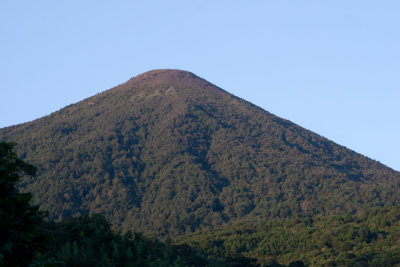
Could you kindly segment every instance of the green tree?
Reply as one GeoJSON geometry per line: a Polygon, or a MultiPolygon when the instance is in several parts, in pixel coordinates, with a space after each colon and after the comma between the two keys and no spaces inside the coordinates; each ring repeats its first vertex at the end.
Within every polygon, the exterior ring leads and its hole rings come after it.
{"type": "Polygon", "coordinates": [[[27,266],[34,258],[36,253],[45,250],[46,239],[44,235],[39,231],[38,227],[42,222],[42,217],[37,207],[30,205],[31,193],[20,193],[16,186],[19,179],[23,174],[34,176],[36,172],[36,168],[17,157],[14,151],[15,143],[0,142],[0,147],[0,265],[11,266],[27,266]]]}

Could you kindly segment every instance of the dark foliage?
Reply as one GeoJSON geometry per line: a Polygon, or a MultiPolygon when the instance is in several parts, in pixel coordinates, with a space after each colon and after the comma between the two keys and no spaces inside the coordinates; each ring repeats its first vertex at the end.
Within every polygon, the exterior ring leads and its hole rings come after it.
{"type": "Polygon", "coordinates": [[[207,257],[204,253],[200,253],[187,245],[175,245],[163,243],[156,239],[150,239],[138,233],[127,233],[123,235],[115,233],[111,230],[110,226],[103,216],[98,215],[84,216],[77,218],[73,218],[58,223],[50,222],[42,226],[42,231],[52,238],[49,245],[53,249],[42,255],[46,258],[53,259],[54,266],[78,267],[90,266],[115,267],[119,266],[146,267],[155,266],[159,267],[202,266],[256,266],[255,261],[244,257],[237,258],[213,257],[207,257]]]}
{"type": "Polygon", "coordinates": [[[97,214],[75,218],[71,218],[61,222],[50,221],[45,224],[42,219],[42,214],[38,212],[38,208],[29,204],[31,197],[30,193],[19,193],[15,185],[23,174],[34,176],[37,168],[19,159],[14,152],[15,143],[6,143],[2,142],[0,148],[0,266],[53,266],[138,266],[177,266],[256,266],[255,260],[242,257],[236,259],[231,257],[227,258],[222,257],[216,258],[208,257],[203,253],[199,253],[186,244],[176,245],[166,244],[154,239],[145,238],[142,234],[129,232],[124,235],[118,234],[112,231],[110,225],[102,215],[97,214]]]}
{"type": "Polygon", "coordinates": [[[17,157],[14,151],[15,143],[0,143],[0,266],[26,266],[31,263],[37,253],[46,249],[46,237],[42,235],[38,228],[42,222],[42,216],[38,211],[38,207],[31,206],[29,202],[31,198],[31,193],[20,193],[17,188],[17,183],[21,176],[25,174],[32,176],[35,175],[36,169],[31,165],[23,161],[17,157]]]}
{"type": "Polygon", "coordinates": [[[255,221],[228,226],[215,230],[195,233],[178,238],[176,242],[188,244],[199,250],[212,255],[231,256],[239,257],[244,256],[257,259],[259,264],[272,264],[277,262],[291,266],[300,266],[305,263],[311,266],[396,266],[400,265],[400,230],[400,207],[395,206],[388,208],[376,208],[370,209],[357,216],[351,215],[317,216],[313,218],[301,219],[297,218],[285,219],[278,219],[268,223],[255,221]]]}
{"type": "Polygon", "coordinates": [[[242,219],[267,221],[276,218],[313,216],[319,214],[331,215],[348,213],[355,214],[367,207],[384,206],[400,203],[400,174],[387,167],[265,111],[228,93],[188,72],[169,70],[159,70],[140,75],[119,86],[32,122],[0,130],[0,140],[16,140],[20,145],[21,156],[37,166],[39,179],[24,178],[21,188],[33,193],[33,201],[50,213],[51,218],[60,219],[92,213],[103,213],[114,226],[125,231],[132,229],[150,234],[171,236],[214,227],[242,219]]]}

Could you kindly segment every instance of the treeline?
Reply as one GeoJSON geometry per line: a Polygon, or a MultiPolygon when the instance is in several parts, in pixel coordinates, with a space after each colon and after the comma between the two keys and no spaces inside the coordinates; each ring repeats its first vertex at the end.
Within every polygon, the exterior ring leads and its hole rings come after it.
{"type": "Polygon", "coordinates": [[[44,265],[73,267],[82,266],[130,266],[135,267],[150,266],[165,267],[173,266],[177,267],[182,266],[255,266],[255,260],[248,259],[244,257],[235,259],[230,257],[210,258],[204,253],[197,251],[185,244],[175,245],[155,239],[148,238],[139,233],[134,233],[130,232],[123,234],[113,232],[110,225],[102,215],[94,214],[94,215],[68,219],[62,222],[47,222],[40,227],[43,234],[48,237],[47,246],[48,250],[42,253],[37,255],[33,265],[40,266],[44,265]]]}
{"type": "Polygon", "coordinates": [[[276,219],[269,222],[246,222],[206,232],[200,232],[180,237],[176,242],[188,244],[206,253],[223,256],[243,256],[257,259],[259,264],[270,264],[276,261],[286,264],[299,259],[310,266],[394,266],[400,263],[400,207],[394,206],[389,208],[375,208],[367,210],[359,215],[325,216],[319,216],[307,218],[276,219]]]}
{"type": "Polygon", "coordinates": [[[395,266],[400,263],[400,231],[400,207],[372,209],[359,216],[339,216],[276,220],[269,222],[257,222],[232,225],[216,230],[196,233],[162,241],[146,237],[139,233],[128,232],[124,234],[113,232],[110,225],[102,215],[97,214],[70,219],[60,222],[46,222],[40,226],[40,232],[48,238],[45,244],[46,249],[36,255],[31,266],[209,266],[349,266],[395,266]]]}
{"type": "MultiPolygon", "coordinates": [[[[108,267],[121,266],[144,267],[148,266],[167,267],[191,266],[196,267],[219,267],[264,266],[285,267],[272,259],[269,264],[257,262],[257,259],[238,254],[231,254],[215,253],[211,250],[195,248],[183,243],[179,244],[171,239],[161,241],[155,238],[148,238],[139,233],[128,232],[124,234],[113,232],[110,225],[102,215],[98,214],[94,215],[68,219],[62,222],[47,222],[40,226],[40,231],[47,239],[45,251],[37,254],[31,266],[61,266],[70,267],[99,266],[108,267]]],[[[305,265],[300,261],[292,261],[287,266],[294,267],[300,267],[305,265]]]]}

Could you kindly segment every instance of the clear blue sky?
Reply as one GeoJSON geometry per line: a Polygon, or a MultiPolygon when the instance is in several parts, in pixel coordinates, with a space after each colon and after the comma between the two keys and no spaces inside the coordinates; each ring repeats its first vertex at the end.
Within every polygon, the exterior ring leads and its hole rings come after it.
{"type": "Polygon", "coordinates": [[[26,122],[51,113],[65,106],[115,86],[145,71],[162,68],[174,68],[188,70],[234,94],[334,141],[400,171],[400,1],[337,0],[323,1],[160,1],[29,1],[1,0],[0,5],[0,127],[26,122]]]}

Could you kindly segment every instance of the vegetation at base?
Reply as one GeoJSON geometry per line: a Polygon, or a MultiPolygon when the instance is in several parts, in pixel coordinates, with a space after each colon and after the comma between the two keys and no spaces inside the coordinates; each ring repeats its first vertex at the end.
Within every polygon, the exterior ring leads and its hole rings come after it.
{"type": "Polygon", "coordinates": [[[127,233],[123,235],[113,232],[109,224],[102,215],[83,216],[78,218],[72,218],[62,222],[50,222],[45,224],[42,230],[49,236],[53,237],[50,241],[50,245],[53,249],[42,255],[46,258],[53,258],[60,262],[60,266],[138,266],[205,266],[209,261],[203,256],[199,255],[192,249],[188,246],[183,245],[177,246],[167,245],[155,239],[148,239],[138,233],[127,233]]]}
{"type": "Polygon", "coordinates": [[[217,259],[207,258],[186,245],[167,245],[155,239],[148,239],[137,233],[133,234],[129,232],[123,235],[112,231],[110,225],[102,215],[83,216],[78,218],[71,218],[62,222],[43,222],[43,214],[39,213],[38,207],[29,205],[31,197],[30,193],[20,193],[16,185],[21,176],[25,174],[33,176],[36,172],[36,168],[17,157],[14,151],[15,143],[0,142],[0,257],[0,266],[29,266],[33,267],[48,266],[158,266],[253,266],[254,260],[241,257],[237,259],[220,257],[217,259]]]}
{"type": "Polygon", "coordinates": [[[189,244],[194,248],[213,255],[256,258],[259,264],[270,264],[274,261],[285,264],[299,260],[310,266],[400,266],[400,206],[395,206],[388,208],[374,208],[364,211],[361,215],[323,216],[318,216],[311,218],[294,218],[274,220],[269,222],[248,222],[209,231],[190,234],[180,237],[175,241],[179,244],[189,244]]]}
{"type": "Polygon", "coordinates": [[[124,234],[112,232],[111,226],[103,216],[98,214],[69,219],[59,222],[51,221],[44,223],[38,209],[29,204],[30,193],[19,193],[16,184],[22,174],[35,175],[36,168],[16,157],[13,143],[0,143],[0,224],[1,228],[0,259],[0,266],[143,266],[271,266],[280,266],[299,267],[307,265],[312,266],[400,266],[400,207],[396,206],[365,209],[361,214],[355,215],[316,216],[305,218],[291,218],[262,221],[240,222],[209,231],[204,231],[176,237],[163,242],[153,238],[148,238],[138,233],[128,232],[124,234]]]}
{"type": "Polygon", "coordinates": [[[0,145],[0,266],[27,266],[32,260],[36,253],[46,250],[46,237],[39,231],[39,227],[42,222],[42,215],[38,212],[38,207],[30,205],[31,193],[20,193],[17,188],[17,182],[23,174],[34,176],[36,171],[35,167],[26,163],[17,157],[14,151],[15,143],[2,143],[0,145]]]}
{"type": "Polygon", "coordinates": [[[334,143],[314,133],[278,117],[232,95],[188,72],[167,70],[161,70],[143,74],[117,87],[67,107],[48,116],[26,124],[0,129],[0,140],[12,140],[18,142],[21,157],[38,167],[38,179],[24,178],[19,187],[26,192],[32,192],[34,203],[49,212],[51,218],[57,220],[94,213],[103,213],[112,225],[124,231],[133,229],[147,234],[173,236],[204,229],[209,229],[244,219],[268,221],[274,218],[307,217],[319,214],[329,215],[350,213],[355,214],[366,208],[400,204],[400,174],[381,164],[334,143]]]}
{"type": "Polygon", "coordinates": [[[178,237],[162,242],[154,238],[149,238],[137,233],[118,234],[113,232],[104,217],[100,215],[84,216],[57,223],[55,222],[47,223],[44,228],[47,235],[54,236],[51,245],[54,249],[44,255],[48,258],[54,258],[68,266],[157,266],[293,266],[400,266],[400,207],[394,206],[389,208],[372,208],[358,215],[317,216],[312,218],[277,219],[269,222],[244,222],[209,231],[198,232],[178,237]]]}
{"type": "MultiPolygon", "coordinates": [[[[162,242],[157,239],[150,239],[138,233],[127,233],[123,235],[112,231],[109,224],[102,215],[96,214],[89,216],[84,216],[77,218],[72,218],[62,222],[51,222],[43,225],[42,230],[46,235],[54,237],[50,240],[49,247],[54,248],[41,256],[43,257],[53,259],[53,262],[59,262],[55,266],[131,266],[163,266],[167,267],[172,266],[179,266],[230,267],[261,266],[255,259],[239,255],[216,255],[195,249],[185,244],[172,244],[170,240],[166,242],[162,242]]],[[[301,261],[294,261],[288,266],[303,266],[301,261]]],[[[285,266],[275,262],[270,266],[285,266]]]]}

